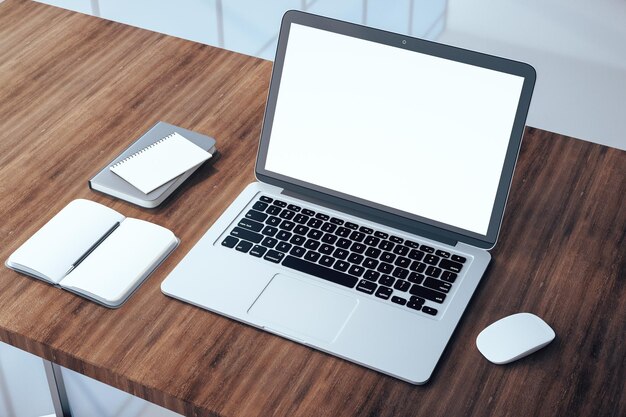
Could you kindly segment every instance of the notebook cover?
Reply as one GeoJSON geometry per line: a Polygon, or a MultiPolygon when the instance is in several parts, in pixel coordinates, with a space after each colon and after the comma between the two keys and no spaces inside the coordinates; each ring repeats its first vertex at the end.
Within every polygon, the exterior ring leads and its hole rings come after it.
{"type": "Polygon", "coordinates": [[[171,124],[160,121],[150,129],[98,172],[94,177],[89,180],[89,188],[110,195],[143,207],[152,208],[157,206],[175,191],[177,187],[199,167],[195,167],[179,177],[168,182],[146,195],[108,169],[116,163],[152,144],[172,133],[176,132],[203,149],[213,154],[215,150],[215,139],[171,124]]]}

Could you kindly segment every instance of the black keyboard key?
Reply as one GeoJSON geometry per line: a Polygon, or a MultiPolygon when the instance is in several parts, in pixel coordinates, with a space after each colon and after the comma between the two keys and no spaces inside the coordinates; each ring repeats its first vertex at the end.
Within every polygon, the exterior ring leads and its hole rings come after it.
{"type": "Polygon", "coordinates": [[[373,294],[377,287],[378,286],[374,283],[369,281],[363,280],[361,280],[358,284],[356,288],[356,290],[361,291],[368,294],[373,294]]]}
{"type": "Polygon", "coordinates": [[[372,236],[367,236],[363,243],[366,245],[371,246],[376,246],[379,244],[380,240],[379,238],[372,236]]]}
{"type": "Polygon", "coordinates": [[[393,265],[383,262],[382,262],[378,265],[377,270],[378,271],[384,274],[388,274],[392,272],[394,268],[393,265]]]}
{"type": "Polygon", "coordinates": [[[404,279],[408,276],[409,272],[408,270],[400,267],[396,267],[393,272],[392,275],[397,278],[404,279]]]}
{"type": "Polygon", "coordinates": [[[239,239],[236,238],[232,236],[228,236],[223,240],[222,245],[223,246],[230,248],[234,248],[237,244],[239,240],[239,239]]]}
{"type": "Polygon", "coordinates": [[[428,277],[427,276],[423,284],[424,286],[444,293],[448,293],[452,286],[449,283],[439,280],[428,277]]]}
{"type": "Polygon", "coordinates": [[[410,248],[415,249],[419,248],[419,244],[415,242],[409,240],[405,240],[404,245],[409,247],[410,248]]]}
{"type": "Polygon", "coordinates": [[[264,235],[273,237],[278,231],[279,230],[275,227],[271,226],[267,226],[260,232],[264,235]]]}
{"type": "Polygon", "coordinates": [[[349,253],[347,250],[339,248],[338,248],[334,251],[333,256],[334,257],[338,259],[343,260],[345,260],[346,259],[349,253]]]}
{"type": "Polygon", "coordinates": [[[430,253],[434,253],[434,248],[431,247],[426,245],[421,245],[420,248],[423,252],[430,253]]]}
{"type": "Polygon", "coordinates": [[[379,272],[371,270],[367,270],[364,275],[363,277],[368,280],[375,282],[378,280],[381,274],[379,272]]]}
{"type": "Polygon", "coordinates": [[[272,237],[266,237],[262,240],[261,245],[268,248],[273,248],[278,242],[278,240],[272,237]]]}
{"type": "Polygon", "coordinates": [[[364,244],[355,242],[351,247],[350,249],[352,252],[360,254],[364,252],[366,248],[366,247],[364,244]]]}
{"type": "Polygon", "coordinates": [[[307,237],[311,239],[320,240],[324,233],[319,230],[315,229],[311,229],[307,234],[307,237]]]}
{"type": "Polygon", "coordinates": [[[321,220],[324,221],[328,221],[330,217],[328,215],[321,213],[317,213],[315,216],[316,218],[321,220]]]}
{"type": "Polygon", "coordinates": [[[359,277],[363,275],[366,269],[361,266],[355,265],[353,265],[349,268],[348,273],[357,277],[359,277]]]}
{"type": "Polygon", "coordinates": [[[238,251],[246,253],[251,249],[253,245],[251,242],[241,240],[236,246],[235,249],[238,251]]]}
{"type": "Polygon", "coordinates": [[[348,262],[341,260],[339,260],[334,263],[333,268],[339,271],[343,272],[347,271],[350,265],[348,262]]]}
{"type": "Polygon", "coordinates": [[[246,213],[245,217],[256,221],[261,222],[265,221],[268,216],[267,214],[254,210],[250,210],[246,213]]]}
{"type": "Polygon", "coordinates": [[[279,207],[283,208],[287,206],[287,203],[279,200],[274,200],[272,204],[279,207]]]}
{"type": "Polygon", "coordinates": [[[376,268],[379,263],[379,261],[371,258],[366,258],[364,262],[363,261],[363,266],[367,268],[372,269],[376,268]]]}
{"type": "Polygon", "coordinates": [[[346,222],[345,225],[345,227],[353,230],[357,230],[358,229],[358,225],[354,223],[350,222],[346,222]]]}
{"type": "Polygon", "coordinates": [[[397,280],[394,285],[394,289],[404,292],[408,291],[411,285],[410,283],[404,280],[397,280]]]}
{"type": "Polygon", "coordinates": [[[287,207],[287,209],[288,209],[295,212],[299,212],[301,209],[302,208],[298,206],[293,204],[289,204],[287,207]]]}
{"type": "Polygon", "coordinates": [[[350,239],[355,242],[361,242],[364,240],[365,236],[365,234],[357,231],[355,231],[350,235],[350,239]]]}
{"type": "Polygon", "coordinates": [[[325,255],[323,256],[322,256],[319,262],[322,266],[325,266],[330,268],[334,263],[335,261],[335,259],[329,256],[325,255]]]}
{"type": "Polygon", "coordinates": [[[295,216],[295,212],[285,209],[280,213],[279,217],[286,220],[291,220],[295,216]]]}
{"type": "Polygon", "coordinates": [[[304,245],[305,248],[311,250],[318,250],[316,249],[320,246],[320,242],[316,240],[312,239],[308,239],[304,245]]]}
{"type": "Polygon", "coordinates": [[[401,256],[405,256],[409,253],[410,249],[408,247],[401,245],[395,245],[397,246],[393,249],[393,253],[394,253],[401,256]]]}
{"type": "Polygon", "coordinates": [[[230,233],[231,236],[233,236],[246,240],[256,243],[258,243],[263,239],[263,235],[238,227],[235,227],[230,233]]]}
{"type": "Polygon", "coordinates": [[[391,251],[394,248],[395,244],[389,241],[381,241],[381,243],[377,246],[382,250],[387,251],[391,251]]]}
{"type": "Polygon", "coordinates": [[[439,263],[440,258],[436,256],[431,254],[427,254],[422,261],[430,265],[437,265],[437,263],[439,263]]]}
{"type": "Polygon", "coordinates": [[[422,260],[425,254],[424,252],[417,250],[414,249],[409,252],[409,258],[419,261],[422,260]]]}
{"type": "Polygon", "coordinates": [[[363,262],[364,258],[364,256],[356,253],[351,253],[347,260],[348,260],[348,262],[359,265],[363,262]]]}
{"type": "Polygon", "coordinates": [[[315,214],[315,212],[309,209],[302,209],[302,214],[306,215],[307,216],[314,216],[315,214]]]}
{"type": "Polygon", "coordinates": [[[324,223],[321,220],[313,218],[312,218],[307,222],[307,226],[317,229],[324,223]]]}
{"type": "Polygon", "coordinates": [[[302,236],[298,235],[293,235],[289,242],[295,245],[301,246],[302,245],[303,245],[306,240],[306,238],[302,236]]]}
{"type": "Polygon", "coordinates": [[[387,239],[389,235],[386,233],[378,231],[377,230],[374,234],[374,236],[383,239],[387,239]]]}
{"type": "Polygon", "coordinates": [[[263,223],[258,222],[254,220],[246,218],[244,218],[239,221],[238,226],[248,230],[251,230],[255,232],[259,232],[263,227],[263,223]]]}
{"type": "Polygon", "coordinates": [[[338,237],[335,235],[330,233],[326,233],[322,238],[322,242],[329,244],[333,244],[337,241],[338,237]]]}
{"type": "Polygon", "coordinates": [[[331,223],[324,223],[321,228],[321,230],[325,232],[330,233],[334,232],[337,228],[337,226],[331,223]]]}
{"type": "Polygon", "coordinates": [[[299,235],[306,235],[310,229],[307,226],[299,225],[293,229],[293,232],[299,235]]]}
{"type": "Polygon", "coordinates": [[[407,304],[407,308],[408,307],[412,309],[420,311],[423,305],[424,304],[420,304],[410,300],[407,304]]]}
{"type": "Polygon", "coordinates": [[[422,305],[424,304],[426,300],[423,298],[416,296],[414,296],[414,295],[410,297],[410,301],[412,301],[418,304],[422,305]]]}
{"type": "Polygon", "coordinates": [[[287,253],[292,247],[292,245],[286,242],[279,242],[278,245],[276,245],[275,249],[278,251],[287,253]]]}
{"type": "Polygon", "coordinates": [[[382,275],[378,281],[380,284],[385,286],[390,287],[394,284],[395,280],[396,279],[388,275],[382,275]]]}
{"type": "Polygon", "coordinates": [[[263,211],[268,207],[268,203],[259,201],[257,201],[253,206],[252,208],[259,211],[263,211]]]}
{"type": "Polygon", "coordinates": [[[281,223],[281,219],[280,218],[275,216],[271,216],[265,221],[266,225],[274,227],[276,227],[281,223]]]}
{"type": "Polygon", "coordinates": [[[446,297],[446,295],[440,292],[418,285],[414,284],[410,290],[410,294],[418,296],[437,303],[443,303],[446,297]]]}
{"type": "Polygon", "coordinates": [[[371,258],[377,259],[379,256],[382,252],[381,250],[376,248],[371,247],[366,250],[365,255],[371,258]]]}
{"type": "Polygon", "coordinates": [[[272,198],[265,196],[261,196],[259,199],[260,201],[268,203],[270,203],[274,200],[272,198]]]}
{"type": "Polygon", "coordinates": [[[341,285],[351,288],[355,286],[358,280],[356,277],[307,261],[297,258],[288,255],[282,263],[283,266],[297,270],[335,283],[341,285]]]}
{"type": "Polygon", "coordinates": [[[410,282],[416,284],[421,284],[423,281],[425,277],[424,275],[419,273],[413,272],[411,272],[408,277],[408,282],[410,282]]]}
{"type": "Polygon", "coordinates": [[[279,226],[279,228],[283,230],[290,231],[295,227],[295,223],[287,220],[284,220],[279,226]]]}
{"type": "Polygon", "coordinates": [[[389,240],[393,242],[398,244],[402,244],[404,241],[404,239],[396,236],[394,236],[393,235],[389,237],[389,240]]]}
{"type": "Polygon", "coordinates": [[[461,263],[465,263],[466,262],[466,258],[458,255],[452,255],[451,260],[457,262],[461,263]]]}
{"type": "Polygon", "coordinates": [[[441,275],[442,270],[439,268],[432,266],[430,266],[426,269],[425,274],[432,277],[437,278],[441,275]]]}
{"type": "Polygon", "coordinates": [[[331,255],[335,248],[331,245],[327,244],[323,244],[319,247],[318,251],[323,254],[326,255],[331,255]]]}
{"type": "Polygon", "coordinates": [[[438,310],[427,306],[423,306],[422,308],[422,312],[423,312],[430,315],[434,316],[437,314],[438,310]]]}
{"type": "Polygon", "coordinates": [[[274,250],[269,250],[265,256],[264,255],[263,259],[276,263],[279,263],[285,256],[285,254],[274,250]]]}
{"type": "Polygon", "coordinates": [[[267,250],[268,249],[258,245],[256,245],[250,250],[249,254],[256,257],[260,257],[264,255],[267,250]]]}
{"type": "Polygon", "coordinates": [[[424,272],[426,268],[426,264],[425,264],[421,262],[415,261],[411,264],[410,269],[410,270],[415,271],[419,273],[423,273],[424,272]]]}
{"type": "Polygon", "coordinates": [[[454,283],[458,275],[457,274],[450,271],[444,270],[442,274],[441,279],[445,281],[450,283],[454,283]]]}
{"type": "Polygon", "coordinates": [[[282,230],[275,235],[276,239],[283,241],[287,241],[292,237],[292,233],[282,230]]]}
{"type": "Polygon", "coordinates": [[[336,235],[344,238],[349,236],[351,232],[350,229],[348,229],[344,227],[339,227],[335,232],[336,235]]]}
{"type": "Polygon", "coordinates": [[[332,217],[330,220],[331,223],[338,225],[343,225],[344,223],[345,222],[341,219],[337,219],[339,218],[332,217]]]}
{"type": "Polygon", "coordinates": [[[283,210],[279,207],[274,205],[270,205],[266,210],[266,213],[273,216],[276,216],[283,210]]]}
{"type": "Polygon", "coordinates": [[[362,225],[359,229],[360,232],[370,235],[373,233],[373,229],[363,226],[362,225]]]}
{"type": "Polygon", "coordinates": [[[463,266],[461,263],[456,262],[446,259],[442,259],[440,263],[439,262],[439,267],[445,269],[449,270],[455,273],[459,273],[461,270],[463,266]]]}
{"type": "Polygon", "coordinates": [[[312,262],[317,262],[321,256],[320,254],[314,251],[308,251],[304,257],[304,259],[305,259],[312,262]]]}
{"type": "Polygon", "coordinates": [[[399,267],[406,268],[408,268],[411,263],[411,261],[407,258],[405,258],[400,256],[395,260],[394,265],[395,265],[399,267]]]}
{"type": "Polygon", "coordinates": [[[379,259],[384,262],[391,263],[395,260],[396,257],[397,256],[389,252],[383,252],[379,259]]]}
{"type": "Polygon", "coordinates": [[[305,224],[309,219],[309,217],[305,215],[301,214],[297,214],[294,218],[293,221],[296,223],[301,224],[305,224]]]}
{"type": "Polygon", "coordinates": [[[290,255],[292,255],[298,257],[302,257],[304,254],[306,250],[303,248],[299,246],[293,246],[291,250],[289,251],[290,255]]]}
{"type": "Polygon", "coordinates": [[[392,296],[391,298],[391,302],[396,303],[394,304],[405,305],[407,302],[407,300],[401,297],[396,296],[392,296]]]}
{"type": "Polygon", "coordinates": [[[440,257],[445,258],[450,258],[450,253],[442,250],[436,250],[435,254],[440,257]]]}
{"type": "Polygon", "coordinates": [[[351,246],[352,242],[349,240],[344,238],[340,238],[336,243],[336,246],[343,249],[347,249],[351,246]]]}
{"type": "Polygon", "coordinates": [[[376,292],[375,295],[377,297],[385,300],[389,299],[393,291],[391,288],[380,286],[376,292]]]}

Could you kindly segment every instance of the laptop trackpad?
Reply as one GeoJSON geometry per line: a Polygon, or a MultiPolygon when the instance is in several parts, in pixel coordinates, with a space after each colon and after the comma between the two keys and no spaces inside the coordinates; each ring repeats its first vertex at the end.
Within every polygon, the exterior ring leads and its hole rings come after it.
{"type": "Polygon", "coordinates": [[[358,299],[347,294],[343,294],[297,278],[277,273],[247,312],[252,316],[258,318],[265,327],[295,338],[305,341],[312,338],[329,343],[333,342],[343,328],[358,305],[358,299]]]}

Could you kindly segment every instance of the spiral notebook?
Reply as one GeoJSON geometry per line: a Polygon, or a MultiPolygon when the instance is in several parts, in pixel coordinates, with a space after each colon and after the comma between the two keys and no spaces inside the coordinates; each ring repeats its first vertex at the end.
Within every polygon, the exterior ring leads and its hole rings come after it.
{"type": "Polygon", "coordinates": [[[208,160],[212,155],[179,134],[175,132],[111,166],[110,170],[141,191],[146,194],[208,160]]]}

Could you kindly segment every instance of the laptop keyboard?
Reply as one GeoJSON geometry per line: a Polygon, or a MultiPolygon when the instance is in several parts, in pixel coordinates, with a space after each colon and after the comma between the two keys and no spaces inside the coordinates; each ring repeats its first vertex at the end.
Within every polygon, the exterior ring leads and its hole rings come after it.
{"type": "Polygon", "coordinates": [[[392,303],[433,316],[438,314],[438,306],[444,302],[466,261],[465,257],[386,233],[266,196],[260,196],[220,245],[335,283],[392,303]]]}

